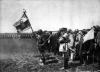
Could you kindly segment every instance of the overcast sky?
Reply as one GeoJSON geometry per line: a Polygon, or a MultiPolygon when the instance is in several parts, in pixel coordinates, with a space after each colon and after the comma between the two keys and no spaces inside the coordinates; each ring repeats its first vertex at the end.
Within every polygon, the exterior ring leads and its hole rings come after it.
{"type": "Polygon", "coordinates": [[[27,12],[28,17],[32,26],[35,31],[39,29],[47,30],[51,30],[53,31],[57,30],[62,27],[64,27],[74,29],[84,29],[92,27],[94,25],[100,24],[100,0],[8,0],[10,1],[6,0],[0,0],[0,32],[7,33],[17,32],[16,31],[16,30],[13,26],[14,23],[19,20],[22,14],[23,8],[25,8],[27,12]]]}

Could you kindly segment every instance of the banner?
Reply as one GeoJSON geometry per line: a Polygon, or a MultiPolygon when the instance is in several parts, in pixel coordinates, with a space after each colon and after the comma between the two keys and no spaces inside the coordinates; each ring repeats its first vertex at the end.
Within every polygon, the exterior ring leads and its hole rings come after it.
{"type": "Polygon", "coordinates": [[[91,39],[94,39],[94,29],[92,28],[83,38],[83,43],[91,39]]]}
{"type": "Polygon", "coordinates": [[[18,31],[22,31],[26,29],[31,27],[30,23],[27,16],[25,12],[23,12],[23,14],[19,21],[17,21],[14,25],[14,26],[17,30],[18,31]]]}

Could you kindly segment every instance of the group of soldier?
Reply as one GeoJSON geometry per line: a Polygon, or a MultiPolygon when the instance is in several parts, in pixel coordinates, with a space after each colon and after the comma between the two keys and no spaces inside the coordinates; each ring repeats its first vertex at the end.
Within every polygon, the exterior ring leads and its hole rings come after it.
{"type": "Polygon", "coordinates": [[[78,30],[72,31],[71,29],[63,28],[59,29],[59,31],[55,32],[56,33],[45,31],[44,32],[41,30],[37,31],[36,35],[37,39],[38,48],[41,54],[41,59],[43,64],[45,64],[46,58],[45,54],[48,52],[49,54],[50,52],[54,53],[54,55],[64,56],[64,67],[67,68],[68,68],[68,63],[72,62],[70,63],[72,63],[74,59],[79,59],[81,64],[87,64],[89,61],[89,56],[91,61],[91,57],[93,61],[94,59],[95,61],[95,56],[97,56],[96,58],[96,62],[97,60],[100,65],[99,54],[100,56],[99,52],[100,54],[99,50],[100,52],[100,31],[96,31],[96,29],[98,28],[94,27],[95,31],[95,38],[87,41],[84,44],[83,42],[83,38],[87,32],[90,30],[78,30]]]}

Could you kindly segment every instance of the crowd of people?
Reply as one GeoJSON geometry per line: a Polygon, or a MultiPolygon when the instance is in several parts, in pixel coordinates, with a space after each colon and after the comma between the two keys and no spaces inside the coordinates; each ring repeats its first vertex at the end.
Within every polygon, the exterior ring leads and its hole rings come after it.
{"type": "Polygon", "coordinates": [[[54,55],[64,56],[63,55],[65,52],[66,54],[66,61],[70,63],[74,62],[73,61],[78,59],[79,61],[80,59],[80,64],[84,65],[96,62],[100,65],[100,51],[99,53],[100,49],[100,26],[94,26],[89,29],[87,29],[79,30],[77,29],[73,31],[71,29],[63,28],[59,29],[59,30],[54,32],[50,31],[42,31],[41,29],[36,32],[36,33],[38,48],[42,56],[41,57],[43,64],[45,64],[45,53],[47,52],[51,53],[50,52],[54,53],[54,55]],[[89,36],[89,31],[90,33],[90,37],[85,40],[86,37],[84,36],[89,36]],[[91,32],[94,35],[92,36],[91,37],[91,32]]]}

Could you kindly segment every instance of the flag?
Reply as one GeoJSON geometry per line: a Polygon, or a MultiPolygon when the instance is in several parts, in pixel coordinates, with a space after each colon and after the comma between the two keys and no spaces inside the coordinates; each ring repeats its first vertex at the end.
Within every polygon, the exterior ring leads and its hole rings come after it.
{"type": "Polygon", "coordinates": [[[14,25],[14,26],[17,30],[18,31],[22,31],[26,29],[31,27],[29,20],[24,10],[22,17],[20,18],[21,19],[17,21],[14,25]]]}
{"type": "Polygon", "coordinates": [[[94,29],[92,28],[83,38],[83,43],[91,39],[94,39],[94,29]]]}

